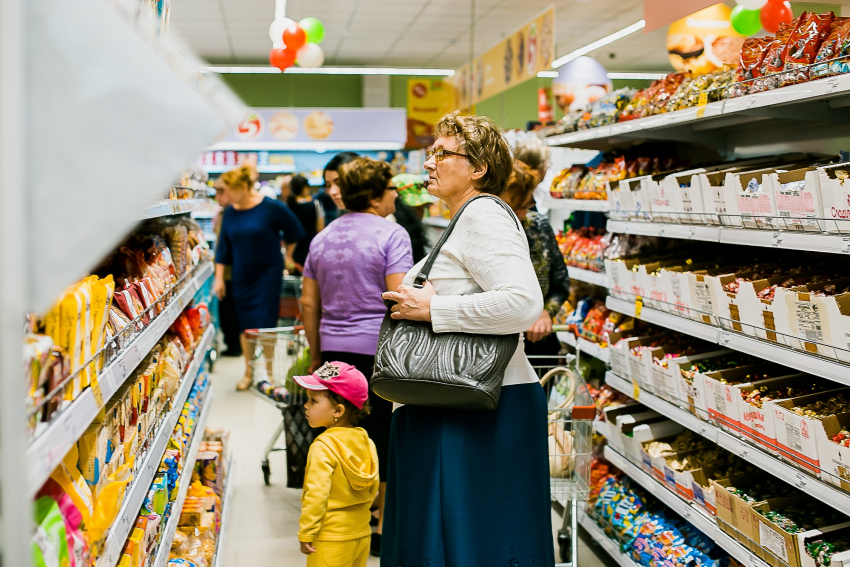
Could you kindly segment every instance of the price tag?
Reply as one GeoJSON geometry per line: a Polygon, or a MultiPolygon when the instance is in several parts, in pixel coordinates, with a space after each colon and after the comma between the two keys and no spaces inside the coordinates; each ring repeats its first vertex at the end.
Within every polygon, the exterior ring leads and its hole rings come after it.
{"type": "Polygon", "coordinates": [[[775,247],[780,247],[782,243],[783,238],[783,234],[779,232],[774,232],[773,235],[773,239],[772,246],[775,247]]]}
{"type": "Polygon", "coordinates": [[[750,553],[749,555],[748,553],[748,566],[751,567],[763,567],[764,563],[758,558],[754,555],[750,553]]]}
{"type": "Polygon", "coordinates": [[[846,254],[850,254],[850,238],[846,237],[845,237],[841,240],[843,240],[843,244],[841,252],[846,254]]]}
{"type": "Polygon", "coordinates": [[[91,387],[96,403],[98,410],[103,409],[104,405],[103,395],[96,373],[93,374],[91,382],[91,387]]]}
{"type": "Polygon", "coordinates": [[[640,392],[640,387],[638,382],[635,378],[631,378],[631,380],[633,387],[633,396],[632,396],[636,401],[639,400],[640,392]]]}
{"type": "Polygon", "coordinates": [[[796,477],[797,480],[794,485],[801,489],[806,489],[807,485],[807,480],[805,476],[797,472],[796,477]]]}
{"type": "Polygon", "coordinates": [[[635,302],[635,313],[634,317],[639,319],[642,311],[643,304],[643,301],[641,296],[637,296],[635,302]]]}
{"type": "Polygon", "coordinates": [[[708,103],[708,96],[707,92],[701,92],[699,97],[698,104],[698,108],[696,114],[696,118],[703,118],[706,110],[706,106],[708,103]]]}
{"type": "Polygon", "coordinates": [[[836,92],[839,88],[839,82],[838,78],[830,78],[827,82],[827,86],[830,93],[836,92]]]}

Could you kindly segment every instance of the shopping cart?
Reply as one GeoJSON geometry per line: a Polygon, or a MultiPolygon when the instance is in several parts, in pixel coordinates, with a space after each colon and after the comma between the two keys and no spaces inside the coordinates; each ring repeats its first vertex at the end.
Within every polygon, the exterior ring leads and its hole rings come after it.
{"type": "Polygon", "coordinates": [[[299,304],[302,288],[302,276],[296,276],[284,275],[281,288],[281,295],[279,309],[279,325],[283,327],[297,324],[301,320],[300,304],[299,304]]]}
{"type": "Polygon", "coordinates": [[[293,376],[310,374],[311,357],[305,334],[302,327],[289,326],[270,329],[248,330],[245,334],[252,357],[252,384],[250,391],[264,400],[275,405],[281,411],[282,421],[267,444],[261,464],[265,484],[270,485],[271,470],[268,457],[271,452],[287,451],[287,488],[302,488],[309,447],[319,432],[308,425],[303,406],[307,400],[306,391],[293,381],[293,376]],[[276,447],[281,433],[285,435],[285,447],[276,447]]]}
{"type": "Polygon", "coordinates": [[[592,457],[592,425],[596,415],[596,408],[585,383],[570,366],[575,362],[575,356],[562,354],[561,365],[553,365],[552,357],[534,356],[528,357],[541,382],[548,398],[548,428],[550,487],[553,508],[562,513],[563,520],[558,536],[560,562],[556,567],[577,567],[577,514],[578,502],[586,501],[589,494],[590,469],[592,457]]]}

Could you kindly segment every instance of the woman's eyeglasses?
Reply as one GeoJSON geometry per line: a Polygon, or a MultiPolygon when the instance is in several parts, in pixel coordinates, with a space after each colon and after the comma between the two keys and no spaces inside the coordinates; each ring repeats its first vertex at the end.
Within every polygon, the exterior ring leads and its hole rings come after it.
{"type": "Polygon", "coordinates": [[[433,158],[438,162],[443,161],[446,157],[451,156],[456,156],[465,158],[469,158],[469,155],[447,150],[443,148],[439,148],[435,149],[426,151],[426,160],[433,158]]]}

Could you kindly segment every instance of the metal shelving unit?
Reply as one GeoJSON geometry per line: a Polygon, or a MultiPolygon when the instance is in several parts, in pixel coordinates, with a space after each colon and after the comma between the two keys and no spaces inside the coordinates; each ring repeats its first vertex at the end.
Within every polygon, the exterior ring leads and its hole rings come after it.
{"type": "Polygon", "coordinates": [[[609,361],[609,352],[607,348],[604,348],[597,344],[582,338],[576,338],[572,333],[560,331],[555,334],[559,341],[595,358],[601,360],[607,364],[609,361]]]}
{"type": "Polygon", "coordinates": [[[578,523],[610,556],[620,567],[640,567],[633,560],[620,551],[618,543],[607,536],[596,522],[589,516],[585,510],[579,508],[577,516],[578,523]]]}
{"type": "Polygon", "coordinates": [[[214,205],[210,199],[166,199],[146,209],[142,214],[142,218],[147,219],[173,215],[190,213],[204,210],[209,208],[214,205]]]}
{"type": "Polygon", "coordinates": [[[570,279],[608,288],[609,281],[606,272],[598,272],[570,266],[568,266],[568,275],[570,279]]]}
{"type": "Polygon", "coordinates": [[[546,206],[553,210],[572,211],[585,211],[606,212],[610,210],[610,206],[609,201],[605,200],[577,199],[557,199],[553,198],[546,201],[546,206]]]}
{"type": "Polygon", "coordinates": [[[235,460],[231,457],[228,462],[227,469],[227,476],[225,480],[225,487],[223,491],[222,501],[221,524],[216,544],[216,549],[213,561],[212,567],[224,567],[224,552],[229,524],[229,517],[232,506],[233,491],[235,484],[233,480],[235,460]]]}
{"type": "Polygon", "coordinates": [[[134,526],[135,519],[147,495],[179,418],[190,392],[201,369],[215,334],[215,328],[211,325],[207,329],[201,339],[192,360],[185,373],[177,393],[172,402],[172,409],[161,424],[157,433],[145,456],[143,464],[138,468],[132,483],[127,489],[122,506],[115,524],[110,527],[106,540],[95,567],[112,567],[117,564],[124,545],[134,526]]]}

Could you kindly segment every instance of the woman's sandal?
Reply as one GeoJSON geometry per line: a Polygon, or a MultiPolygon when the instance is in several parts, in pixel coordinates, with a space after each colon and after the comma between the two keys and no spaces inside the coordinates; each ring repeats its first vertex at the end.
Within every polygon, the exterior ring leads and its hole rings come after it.
{"type": "Polygon", "coordinates": [[[237,383],[236,388],[237,391],[244,391],[248,389],[252,386],[253,382],[253,377],[250,375],[245,375],[241,381],[237,383]]]}

